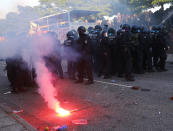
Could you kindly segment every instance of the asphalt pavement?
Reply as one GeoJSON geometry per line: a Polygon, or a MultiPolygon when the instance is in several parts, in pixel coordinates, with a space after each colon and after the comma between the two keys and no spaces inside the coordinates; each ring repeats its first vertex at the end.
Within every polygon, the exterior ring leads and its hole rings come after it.
{"type": "MultiPolygon", "coordinates": [[[[28,87],[27,91],[16,94],[7,93],[11,89],[5,73],[2,69],[6,66],[2,61],[0,67],[0,104],[10,108],[10,112],[24,110],[16,114],[18,116],[22,119],[28,124],[32,127],[40,131],[44,131],[45,127],[49,127],[49,129],[53,129],[54,127],[59,126],[66,125],[69,131],[138,131],[173,131],[173,100],[170,98],[173,97],[173,70],[172,57],[169,57],[168,60],[167,67],[170,71],[162,72],[146,73],[142,75],[135,75],[137,81],[133,82],[126,82],[123,78],[113,77],[111,79],[107,79],[99,78],[95,77],[95,82],[93,85],[87,86],[83,84],[74,84],[74,82],[67,79],[61,80],[58,79],[56,83],[56,87],[58,91],[57,98],[60,102],[62,107],[66,109],[71,110],[78,109],[78,111],[73,113],[69,116],[64,118],[58,117],[56,113],[52,110],[48,109],[47,105],[44,101],[42,97],[36,92],[38,88],[34,87],[28,87]],[[79,120],[84,119],[88,121],[88,125],[77,125],[72,122],[75,120],[79,120]]],[[[11,121],[15,123],[15,119],[8,118],[10,123],[11,121]]],[[[22,127],[21,126],[22,130],[26,129],[26,127],[22,127]]],[[[1,120],[1,111],[0,109],[0,122],[1,120]]]]}

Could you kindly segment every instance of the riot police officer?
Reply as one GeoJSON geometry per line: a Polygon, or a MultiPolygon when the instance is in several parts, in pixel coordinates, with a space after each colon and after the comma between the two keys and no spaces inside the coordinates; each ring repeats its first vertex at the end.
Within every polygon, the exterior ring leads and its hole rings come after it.
{"type": "Polygon", "coordinates": [[[168,48],[168,46],[165,39],[163,34],[162,29],[160,26],[154,26],[152,29],[153,34],[152,39],[153,53],[153,57],[154,67],[155,67],[157,71],[167,71],[167,69],[165,67],[167,56],[166,51],[168,48]]]}
{"type": "Polygon", "coordinates": [[[110,78],[110,61],[111,63],[110,58],[110,54],[111,56],[110,49],[108,35],[106,31],[103,31],[102,33],[102,37],[100,45],[101,50],[100,51],[102,57],[101,58],[101,63],[99,67],[99,72],[98,76],[101,76],[102,74],[104,75],[104,79],[106,79],[110,78]]]}
{"type": "Polygon", "coordinates": [[[74,40],[77,40],[79,38],[78,33],[77,31],[73,29],[74,30],[70,30],[73,32],[74,36],[74,40]]]}
{"type": "Polygon", "coordinates": [[[84,72],[86,72],[86,73],[88,80],[86,84],[92,84],[93,82],[93,77],[90,65],[90,59],[91,51],[89,43],[89,37],[86,33],[86,28],[84,26],[81,26],[78,28],[79,38],[77,41],[76,51],[77,49],[77,51],[80,55],[78,59],[78,64],[77,68],[78,72],[78,81],[77,79],[76,83],[82,83],[83,81],[84,76],[84,72]]]}
{"type": "Polygon", "coordinates": [[[75,43],[76,45],[75,37],[75,33],[74,35],[73,31],[69,31],[67,34],[67,40],[64,41],[64,52],[66,53],[65,55],[65,59],[67,59],[67,65],[68,75],[70,79],[75,80],[75,63],[77,55],[75,51],[75,43]]]}
{"type": "Polygon", "coordinates": [[[116,52],[116,33],[115,29],[111,28],[109,28],[108,31],[108,41],[110,52],[110,71],[111,75],[114,75],[116,71],[116,55],[117,57],[116,52]]]}
{"type": "Polygon", "coordinates": [[[91,57],[92,68],[96,74],[97,72],[98,74],[98,66],[100,66],[100,59],[99,61],[100,57],[100,43],[101,35],[100,37],[101,32],[100,34],[101,30],[101,26],[97,25],[96,24],[95,29],[90,30],[89,34],[90,38],[90,41],[89,41],[91,49],[91,55],[92,59],[91,57]]]}
{"type": "Polygon", "coordinates": [[[89,28],[88,26],[88,31],[90,37],[90,33],[91,34],[94,32],[94,28],[90,26],[89,28]]]}
{"type": "Polygon", "coordinates": [[[24,89],[25,91],[24,86],[27,86],[28,82],[27,76],[28,76],[27,64],[23,61],[21,57],[16,56],[15,58],[8,58],[6,61],[7,66],[6,67],[8,80],[10,81],[10,84],[12,88],[12,92],[16,93],[20,91],[24,91],[24,89]]]}
{"type": "Polygon", "coordinates": [[[126,24],[124,24],[121,29],[117,32],[118,36],[117,37],[117,46],[118,62],[119,60],[118,67],[118,75],[119,77],[123,77],[123,74],[125,74],[125,77],[127,81],[134,81],[134,77],[132,75],[132,67],[133,65],[132,60],[131,43],[131,39],[130,26],[126,24]]]}
{"type": "Polygon", "coordinates": [[[148,72],[154,72],[152,64],[152,43],[150,35],[150,31],[146,29],[144,29],[141,33],[140,38],[140,42],[143,46],[143,69],[148,72]]]}
{"type": "Polygon", "coordinates": [[[104,24],[103,28],[103,32],[104,31],[108,32],[108,28],[109,28],[108,24],[104,24]]]}
{"type": "Polygon", "coordinates": [[[133,62],[134,72],[140,74],[144,73],[143,68],[143,47],[141,43],[140,38],[141,28],[135,25],[133,25],[131,30],[132,34],[131,36],[132,38],[131,37],[132,41],[131,42],[133,46],[132,54],[133,56],[133,62]]]}

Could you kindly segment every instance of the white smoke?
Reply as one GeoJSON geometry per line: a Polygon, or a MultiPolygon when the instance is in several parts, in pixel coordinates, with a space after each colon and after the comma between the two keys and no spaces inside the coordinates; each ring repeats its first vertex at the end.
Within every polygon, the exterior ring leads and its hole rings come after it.
{"type": "Polygon", "coordinates": [[[57,91],[53,85],[52,81],[53,77],[51,72],[50,72],[46,66],[46,64],[43,58],[44,56],[48,56],[54,52],[58,51],[58,49],[56,49],[56,46],[53,39],[47,36],[42,36],[44,37],[39,37],[39,40],[38,37],[34,38],[31,42],[33,42],[30,44],[34,47],[31,48],[34,49],[33,52],[30,52],[32,59],[33,66],[35,67],[36,75],[37,75],[36,80],[36,81],[39,86],[39,90],[38,90],[40,94],[48,104],[48,107],[54,110],[55,110],[55,105],[59,104],[59,103],[56,99],[57,91]]]}
{"type": "Polygon", "coordinates": [[[52,81],[52,75],[48,70],[45,65],[45,63],[41,60],[38,62],[34,64],[36,64],[35,67],[37,76],[36,80],[40,88],[39,87],[39,92],[42,97],[44,98],[45,102],[49,103],[48,104],[48,107],[54,110],[55,110],[55,105],[57,105],[58,104],[59,106],[59,102],[56,99],[57,91],[53,85],[51,81],[52,81]]]}
{"type": "Polygon", "coordinates": [[[11,12],[16,12],[18,11],[17,8],[19,5],[22,6],[29,6],[33,7],[34,6],[39,5],[39,0],[1,0],[0,5],[0,18],[5,18],[8,13],[11,12]]]}
{"type": "Polygon", "coordinates": [[[0,43],[0,59],[14,58],[14,59],[19,56],[29,65],[27,66],[31,65],[34,67],[36,74],[36,81],[39,87],[38,91],[40,95],[44,98],[45,102],[49,103],[48,104],[48,107],[54,110],[55,110],[55,106],[58,106],[59,108],[59,103],[57,99],[56,100],[57,91],[52,82],[53,76],[51,72],[48,69],[45,62],[44,57],[44,56],[48,56],[54,52],[58,51],[57,46],[53,39],[50,37],[46,35],[42,36],[33,36],[32,38],[28,38],[28,39],[22,35],[18,36],[14,36],[9,39],[7,39],[4,43],[0,43]]]}

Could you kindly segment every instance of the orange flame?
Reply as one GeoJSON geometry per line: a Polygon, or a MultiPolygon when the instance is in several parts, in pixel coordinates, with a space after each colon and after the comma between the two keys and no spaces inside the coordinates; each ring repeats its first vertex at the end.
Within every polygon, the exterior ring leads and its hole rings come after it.
{"type": "Polygon", "coordinates": [[[59,117],[66,117],[70,115],[71,113],[71,112],[62,108],[57,105],[55,107],[55,111],[59,117]]]}
{"type": "Polygon", "coordinates": [[[70,115],[71,114],[70,111],[66,110],[62,108],[58,108],[57,110],[56,108],[56,112],[58,116],[62,117],[66,117],[70,115]]]}

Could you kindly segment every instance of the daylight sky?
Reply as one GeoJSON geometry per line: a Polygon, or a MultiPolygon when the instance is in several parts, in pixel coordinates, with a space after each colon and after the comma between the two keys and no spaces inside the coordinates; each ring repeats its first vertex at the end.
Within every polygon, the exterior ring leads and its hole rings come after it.
{"type": "MultiPolygon", "coordinates": [[[[154,13],[155,12],[161,8],[161,6],[157,6],[154,8],[148,9],[154,13]]],[[[168,9],[169,7],[170,9],[171,3],[166,3],[168,4],[164,4],[164,10],[168,9]]]]}
{"type": "MultiPolygon", "coordinates": [[[[0,0],[0,18],[5,18],[5,17],[8,12],[12,12],[17,11],[17,7],[18,5],[29,6],[33,6],[31,7],[38,5],[39,3],[38,1],[40,0],[0,0]]],[[[160,9],[160,7],[156,7],[148,10],[152,10],[150,11],[154,12],[160,9]]],[[[171,4],[165,4],[165,9],[170,7],[171,4]]]]}
{"type": "Polygon", "coordinates": [[[5,18],[6,14],[9,12],[13,11],[17,11],[17,6],[19,5],[28,6],[26,5],[30,6],[34,6],[39,4],[38,0],[0,0],[0,18],[5,18]]]}

